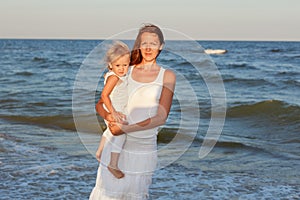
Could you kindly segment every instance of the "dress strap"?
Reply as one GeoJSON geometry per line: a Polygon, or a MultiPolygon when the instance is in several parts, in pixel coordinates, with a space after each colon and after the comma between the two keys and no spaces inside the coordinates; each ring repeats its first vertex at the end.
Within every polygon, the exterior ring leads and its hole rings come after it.
{"type": "Polygon", "coordinates": [[[136,66],[129,66],[129,70],[128,68],[129,73],[128,73],[131,77],[133,69],[133,68],[136,66]]]}
{"type": "Polygon", "coordinates": [[[156,82],[162,84],[163,84],[163,81],[165,69],[161,67],[160,71],[159,72],[157,79],[156,77],[156,82]]]}

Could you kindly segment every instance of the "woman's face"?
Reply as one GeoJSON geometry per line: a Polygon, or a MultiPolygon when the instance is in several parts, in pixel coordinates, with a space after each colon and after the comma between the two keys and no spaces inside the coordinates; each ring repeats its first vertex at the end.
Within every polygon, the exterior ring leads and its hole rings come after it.
{"type": "Polygon", "coordinates": [[[162,48],[162,44],[160,43],[158,35],[154,33],[144,32],[141,36],[141,40],[140,47],[141,53],[144,61],[150,62],[155,60],[159,52],[162,48]]]}

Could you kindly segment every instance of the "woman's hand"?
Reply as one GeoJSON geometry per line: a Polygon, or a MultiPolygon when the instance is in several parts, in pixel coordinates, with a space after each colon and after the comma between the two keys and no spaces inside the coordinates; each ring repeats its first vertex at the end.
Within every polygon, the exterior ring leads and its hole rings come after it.
{"type": "Polygon", "coordinates": [[[109,113],[107,114],[106,115],[106,120],[109,122],[115,122],[116,121],[113,115],[109,113]]]}
{"type": "Polygon", "coordinates": [[[127,125],[125,125],[120,123],[114,122],[110,122],[109,124],[109,128],[112,134],[116,136],[119,135],[121,135],[125,133],[123,130],[123,127],[127,125]]]}
{"type": "Polygon", "coordinates": [[[114,121],[120,123],[124,124],[125,123],[126,125],[126,115],[122,114],[124,113],[118,112],[113,112],[112,115],[114,119],[114,121]]]}

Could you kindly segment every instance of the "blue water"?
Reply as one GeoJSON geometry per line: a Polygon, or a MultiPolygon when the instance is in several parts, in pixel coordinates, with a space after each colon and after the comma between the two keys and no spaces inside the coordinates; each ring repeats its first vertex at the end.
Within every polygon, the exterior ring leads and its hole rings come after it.
{"type": "MultiPolygon", "coordinates": [[[[151,188],[151,199],[300,199],[300,193],[300,135],[300,42],[257,42],[235,41],[197,41],[204,49],[227,49],[227,54],[206,56],[195,51],[188,41],[167,41],[165,49],[157,60],[161,65],[171,68],[180,76],[185,77],[191,87],[195,91],[198,105],[190,100],[191,89],[186,88],[181,79],[177,83],[174,101],[168,121],[159,135],[159,148],[165,148],[179,128],[179,123],[182,116],[185,127],[180,133],[183,143],[189,143],[188,136],[197,134],[189,148],[172,163],[156,171],[151,188]],[[226,117],[221,136],[213,150],[205,157],[200,160],[198,153],[209,125],[213,103],[202,72],[206,71],[206,64],[199,64],[198,68],[180,56],[173,54],[180,51],[189,56],[196,63],[203,58],[208,58],[217,66],[223,81],[226,94],[226,117]],[[191,128],[197,120],[200,123],[196,133],[191,133],[191,128]],[[195,119],[194,110],[200,108],[200,119],[195,119]]],[[[101,119],[95,123],[91,120],[95,115],[85,103],[77,107],[82,113],[82,130],[78,134],[74,122],[72,99],[76,77],[92,52],[103,41],[89,40],[0,40],[0,139],[1,199],[88,199],[89,194],[95,183],[97,164],[92,152],[100,137],[99,124],[103,125],[101,119]],[[88,142],[85,138],[92,138],[94,143],[88,142]]],[[[99,73],[92,74],[99,82],[96,88],[85,88],[80,95],[82,102],[96,102],[101,91],[103,73],[96,64],[95,69],[99,68],[99,73]]],[[[161,154],[160,161],[173,156],[161,154]]],[[[86,81],[93,80],[91,75],[86,81]]]]}

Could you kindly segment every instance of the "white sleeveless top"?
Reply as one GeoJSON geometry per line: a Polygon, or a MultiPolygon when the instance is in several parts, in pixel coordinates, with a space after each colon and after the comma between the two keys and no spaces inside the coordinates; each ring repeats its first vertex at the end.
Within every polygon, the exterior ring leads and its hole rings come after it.
{"type": "MultiPolygon", "coordinates": [[[[128,99],[127,80],[127,75],[122,77],[121,77],[117,75],[112,71],[110,71],[106,73],[104,79],[104,83],[105,85],[109,76],[114,75],[118,77],[121,81],[121,83],[116,85],[112,91],[109,96],[111,100],[113,106],[115,110],[121,112],[125,112],[125,108],[127,104],[128,99]]],[[[104,108],[107,110],[105,106],[104,104],[104,108]]]]}
{"type": "MultiPolygon", "coordinates": [[[[152,117],[156,115],[158,107],[163,84],[163,80],[165,69],[161,68],[155,80],[151,82],[145,83],[140,82],[133,80],[132,75],[132,67],[128,77],[128,95],[127,114],[127,119],[130,124],[136,123],[152,117]]],[[[156,137],[158,126],[157,128],[149,129],[148,130],[129,133],[128,136],[143,138],[156,137]]]]}

